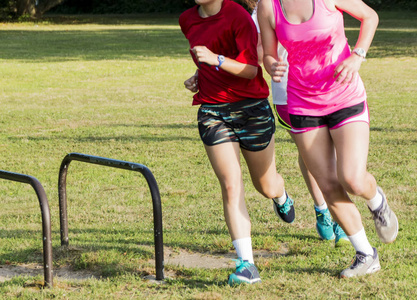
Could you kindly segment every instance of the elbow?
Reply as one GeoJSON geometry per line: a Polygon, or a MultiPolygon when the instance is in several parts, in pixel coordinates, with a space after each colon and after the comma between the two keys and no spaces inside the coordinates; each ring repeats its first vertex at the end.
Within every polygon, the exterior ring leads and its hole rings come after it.
{"type": "Polygon", "coordinates": [[[257,70],[255,73],[252,73],[246,78],[251,80],[254,79],[257,75],[257,70]]]}
{"type": "Polygon", "coordinates": [[[252,66],[248,66],[248,67],[245,73],[244,78],[249,79],[253,79],[257,76],[258,72],[258,67],[252,66]]]}
{"type": "Polygon", "coordinates": [[[372,11],[368,16],[368,20],[370,24],[373,24],[373,27],[377,27],[379,23],[379,17],[377,13],[373,9],[372,11]]]}
{"type": "Polygon", "coordinates": [[[378,26],[379,22],[379,18],[378,14],[374,11],[374,15],[373,18],[376,26],[378,26]]]}
{"type": "Polygon", "coordinates": [[[258,66],[248,65],[244,65],[246,66],[241,69],[235,71],[237,72],[233,73],[231,73],[241,78],[248,79],[250,80],[255,78],[257,76],[258,72],[258,66]]]}

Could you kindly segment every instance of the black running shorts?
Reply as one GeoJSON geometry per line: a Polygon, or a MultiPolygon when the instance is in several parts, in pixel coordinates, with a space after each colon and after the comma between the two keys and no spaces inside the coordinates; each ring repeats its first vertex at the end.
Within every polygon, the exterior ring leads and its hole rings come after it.
{"type": "Polygon", "coordinates": [[[200,136],[205,145],[212,146],[227,142],[238,142],[241,148],[251,151],[259,151],[264,149],[268,146],[275,131],[275,120],[271,108],[267,99],[247,99],[235,103],[219,104],[204,104],[199,108],[198,115],[198,124],[200,136]]]}

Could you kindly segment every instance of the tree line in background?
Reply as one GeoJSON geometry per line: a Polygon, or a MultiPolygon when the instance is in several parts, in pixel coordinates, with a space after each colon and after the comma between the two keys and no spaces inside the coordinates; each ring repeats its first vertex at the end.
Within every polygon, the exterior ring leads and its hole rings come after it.
{"type": "MultiPolygon", "coordinates": [[[[194,0],[0,0],[0,20],[17,20],[22,17],[27,17],[36,19],[42,17],[46,12],[50,12],[60,14],[127,14],[150,13],[177,13],[181,12],[195,4],[194,0]]],[[[388,1],[380,0],[365,0],[363,1],[376,10],[417,10],[417,0],[392,0],[388,1]]]]}

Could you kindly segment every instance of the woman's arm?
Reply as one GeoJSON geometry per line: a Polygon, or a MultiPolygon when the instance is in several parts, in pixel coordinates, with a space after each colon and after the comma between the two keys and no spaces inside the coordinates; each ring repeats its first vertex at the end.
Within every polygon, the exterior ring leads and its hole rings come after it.
{"type": "Polygon", "coordinates": [[[379,19],[377,13],[371,8],[367,5],[361,0],[334,0],[335,5],[338,9],[343,11],[355,18],[361,22],[360,33],[355,48],[362,48],[367,52],[371,44],[378,25],[379,19]]]}
{"type": "Polygon", "coordinates": [[[258,33],[258,39],[257,48],[258,60],[258,64],[261,65],[262,65],[263,61],[263,51],[262,42],[262,38],[260,33],[258,33]]]}
{"type": "Polygon", "coordinates": [[[273,9],[271,0],[263,0],[259,3],[258,12],[258,21],[260,26],[262,43],[264,53],[263,60],[264,66],[266,70],[271,77],[273,81],[280,82],[282,77],[286,71],[288,65],[282,60],[284,59],[278,57],[277,53],[278,41],[275,32],[275,18],[273,14],[273,9]]]}
{"type": "MultiPolygon", "coordinates": [[[[225,57],[225,61],[221,64],[220,68],[225,71],[233,75],[244,78],[248,79],[252,79],[256,77],[258,71],[258,67],[252,65],[241,63],[231,58],[225,57]]],[[[214,66],[218,66],[219,64],[218,58],[219,54],[214,53],[205,46],[195,46],[192,50],[198,62],[203,63],[214,66]]]]}
{"type": "MultiPolygon", "coordinates": [[[[361,25],[358,39],[354,49],[362,49],[367,52],[371,44],[377,28],[379,20],[377,13],[373,9],[368,6],[361,0],[333,0],[335,7],[340,10],[345,12],[360,21],[361,25]]],[[[336,81],[343,83],[350,83],[357,74],[364,58],[353,52],[352,52],[351,56],[341,63],[335,70],[335,77],[337,77],[336,81]]]]}

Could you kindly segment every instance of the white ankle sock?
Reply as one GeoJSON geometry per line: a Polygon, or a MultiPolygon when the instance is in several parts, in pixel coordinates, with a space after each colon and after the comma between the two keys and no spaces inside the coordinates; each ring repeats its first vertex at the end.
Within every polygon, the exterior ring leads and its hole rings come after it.
{"type": "Polygon", "coordinates": [[[282,205],[286,202],[287,196],[285,189],[285,187],[283,190],[284,192],[282,196],[280,197],[273,198],[274,201],[280,205],[282,205]]]}
{"type": "Polygon", "coordinates": [[[377,189],[376,194],[372,199],[366,201],[369,208],[373,211],[377,209],[381,205],[382,201],[382,196],[377,189]]]}
{"type": "Polygon", "coordinates": [[[318,206],[314,205],[315,208],[320,211],[323,210],[327,209],[328,207],[327,208],[327,204],[324,200],[323,204],[322,204],[318,206]]]}
{"type": "Polygon", "coordinates": [[[348,237],[353,246],[356,251],[359,251],[368,255],[373,255],[373,249],[368,240],[365,231],[363,227],[360,231],[353,235],[348,237]]]}
{"type": "Polygon", "coordinates": [[[253,254],[252,250],[251,237],[245,237],[247,238],[243,238],[232,241],[238,257],[242,259],[242,260],[246,260],[250,263],[254,263],[253,254]]]}

